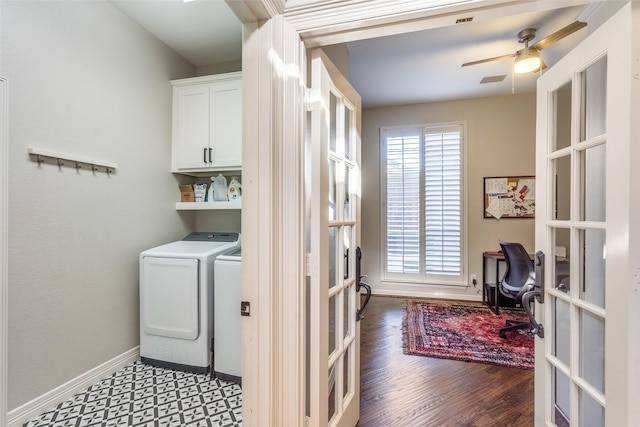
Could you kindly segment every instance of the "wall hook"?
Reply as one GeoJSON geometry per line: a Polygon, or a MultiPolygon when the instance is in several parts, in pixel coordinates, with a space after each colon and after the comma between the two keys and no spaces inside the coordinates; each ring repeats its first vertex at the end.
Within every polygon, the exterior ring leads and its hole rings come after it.
{"type": "Polygon", "coordinates": [[[33,156],[39,164],[45,163],[45,157],[57,162],[57,166],[61,167],[65,165],[65,162],[69,162],[70,165],[74,165],[77,170],[81,169],[85,165],[90,165],[91,169],[96,172],[102,168],[104,168],[106,173],[109,174],[114,173],[118,166],[116,163],[97,160],[81,156],[67,154],[45,149],[30,147],[28,149],[28,153],[33,156]]]}

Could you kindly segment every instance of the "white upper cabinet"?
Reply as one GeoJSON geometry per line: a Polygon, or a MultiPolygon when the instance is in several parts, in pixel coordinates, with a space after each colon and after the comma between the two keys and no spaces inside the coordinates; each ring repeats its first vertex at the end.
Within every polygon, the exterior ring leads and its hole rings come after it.
{"type": "Polygon", "coordinates": [[[242,151],[242,89],[241,72],[223,74],[170,81],[173,88],[172,173],[194,173],[241,169],[242,151]]]}

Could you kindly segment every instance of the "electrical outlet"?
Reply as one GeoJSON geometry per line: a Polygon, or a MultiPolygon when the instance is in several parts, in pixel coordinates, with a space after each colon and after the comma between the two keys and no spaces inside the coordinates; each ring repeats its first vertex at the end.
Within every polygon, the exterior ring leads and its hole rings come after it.
{"type": "Polygon", "coordinates": [[[476,274],[471,274],[470,276],[471,282],[474,286],[477,285],[477,278],[476,274]]]}

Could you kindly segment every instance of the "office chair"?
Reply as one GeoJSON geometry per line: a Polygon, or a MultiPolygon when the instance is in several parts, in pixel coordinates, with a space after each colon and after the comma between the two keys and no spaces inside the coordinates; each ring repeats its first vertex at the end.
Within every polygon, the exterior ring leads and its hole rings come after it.
{"type": "Polygon", "coordinates": [[[530,319],[526,321],[509,319],[506,322],[506,326],[500,329],[499,334],[500,338],[506,338],[506,332],[521,329],[535,329],[537,324],[533,316],[531,298],[525,298],[526,304],[523,300],[524,294],[533,290],[535,285],[535,272],[533,263],[524,247],[519,243],[499,241],[506,263],[506,270],[499,286],[501,294],[508,298],[516,300],[516,302],[523,305],[530,319]]]}

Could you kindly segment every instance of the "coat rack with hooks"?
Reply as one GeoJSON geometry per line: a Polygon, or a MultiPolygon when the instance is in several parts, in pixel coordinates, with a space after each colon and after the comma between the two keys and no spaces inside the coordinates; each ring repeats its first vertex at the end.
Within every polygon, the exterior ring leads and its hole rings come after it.
{"type": "Polygon", "coordinates": [[[71,155],[34,147],[29,147],[28,150],[29,155],[33,156],[38,163],[44,163],[46,158],[55,160],[57,165],[60,167],[64,166],[66,161],[72,164],[79,170],[83,168],[83,164],[89,166],[90,170],[96,172],[102,169],[108,174],[114,173],[118,165],[115,163],[95,160],[79,156],[71,155]]]}

